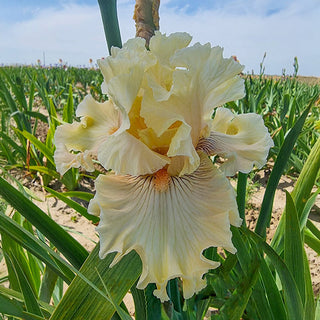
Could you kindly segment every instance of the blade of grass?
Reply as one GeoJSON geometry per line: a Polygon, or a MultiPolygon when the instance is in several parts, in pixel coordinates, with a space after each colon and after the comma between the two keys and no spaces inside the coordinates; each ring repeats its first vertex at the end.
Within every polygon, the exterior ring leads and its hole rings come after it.
{"type": "Polygon", "coordinates": [[[0,313],[2,313],[6,315],[16,317],[22,319],[30,320],[30,317],[25,317],[22,304],[17,301],[14,299],[9,298],[0,292],[0,313]]]}
{"type": "Polygon", "coordinates": [[[95,268],[96,271],[99,277],[101,282],[103,285],[104,289],[106,292],[114,308],[119,316],[121,320],[132,320],[132,319],[128,313],[127,313],[113,300],[111,295],[106,285],[97,268],[95,268]]]}
{"type": "Polygon", "coordinates": [[[308,199],[319,173],[320,167],[320,139],[318,139],[312,149],[305,163],[297,181],[294,189],[292,192],[292,198],[294,199],[299,218],[300,218],[304,207],[307,200],[308,199]]]}
{"type": "Polygon", "coordinates": [[[19,130],[20,134],[30,141],[37,149],[38,150],[44,155],[51,164],[55,167],[55,164],[53,156],[53,150],[48,148],[47,146],[30,133],[24,130],[22,131],[19,130]]]}
{"type": "MultiPolygon", "coordinates": [[[[59,254],[58,254],[48,247],[43,243],[35,238],[32,237],[34,242],[36,240],[40,247],[46,251],[50,252],[50,255],[54,258],[57,265],[61,267],[59,269],[68,270],[77,274],[78,278],[82,280],[85,284],[86,289],[90,288],[99,298],[110,302],[108,297],[87,277],[81,272],[61,258],[59,254]]],[[[127,275],[131,275],[136,273],[140,274],[141,270],[141,264],[140,260],[137,255],[136,261],[139,265],[135,265],[134,271],[130,273],[130,269],[126,273],[127,275]]],[[[123,266],[123,262],[122,264],[118,264],[117,263],[118,267],[113,268],[113,276],[116,275],[120,278],[123,272],[124,273],[123,269],[119,271],[119,267],[123,266]]],[[[101,263],[100,267],[104,270],[105,265],[101,263]]],[[[122,260],[127,261],[129,255],[131,258],[130,254],[126,256],[127,259],[122,260]]],[[[113,259],[113,256],[109,262],[109,265],[113,259]]],[[[129,286],[131,282],[127,279],[129,286]]],[[[95,266],[99,265],[96,261],[95,266]]],[[[128,269],[125,265],[124,270],[128,269]]],[[[4,214],[0,214],[0,216],[4,216],[4,214]]],[[[7,219],[12,220],[8,216],[7,219]]],[[[97,255],[98,262],[100,261],[97,255]]],[[[91,268],[95,268],[92,266],[91,264],[91,268]]],[[[126,283],[125,285],[127,285],[127,281],[126,283]]],[[[13,229],[16,230],[17,228],[13,229]]]]}
{"type": "Polygon", "coordinates": [[[144,290],[141,290],[136,288],[137,282],[131,287],[130,291],[132,295],[134,301],[135,311],[135,318],[138,320],[143,319],[147,319],[146,316],[146,306],[145,295],[144,290]]]}
{"type": "Polygon", "coordinates": [[[302,231],[305,227],[307,223],[310,212],[315,203],[316,200],[320,192],[320,188],[318,188],[317,191],[312,194],[307,201],[303,210],[302,214],[300,218],[300,230],[302,231]]]}
{"type": "Polygon", "coordinates": [[[239,172],[238,176],[237,189],[237,199],[236,197],[239,212],[240,218],[243,219],[242,225],[246,225],[245,218],[245,209],[247,182],[248,174],[246,174],[239,172]]]}
{"type": "Polygon", "coordinates": [[[73,86],[69,85],[69,90],[68,99],[66,104],[64,108],[63,109],[63,121],[68,123],[72,123],[73,119],[74,112],[73,95],[72,87],[73,86]]]}
{"type": "MultiPolygon", "coordinates": [[[[250,270],[252,263],[257,263],[257,248],[250,246],[247,239],[242,236],[240,232],[237,228],[232,227],[231,229],[233,234],[233,242],[237,250],[237,258],[241,267],[241,272],[239,272],[238,278],[242,279],[241,278],[251,272],[250,270]]],[[[264,319],[272,319],[272,311],[269,302],[266,297],[262,283],[261,279],[256,278],[253,288],[252,295],[252,299],[257,306],[256,310],[258,314],[263,314],[264,319]]],[[[251,297],[249,295],[248,299],[251,297]]]]}
{"type": "Polygon", "coordinates": [[[288,268],[281,258],[260,236],[253,232],[245,228],[241,228],[241,231],[253,240],[268,256],[276,270],[280,278],[283,290],[286,306],[288,317],[288,319],[293,320],[299,320],[303,319],[304,310],[299,292],[296,284],[288,268]]]}
{"type": "MultiPolygon", "coordinates": [[[[24,299],[22,293],[3,286],[0,286],[0,294],[10,299],[14,299],[18,302],[23,302],[24,299]]],[[[49,315],[53,312],[55,307],[52,306],[40,300],[38,300],[38,302],[41,307],[41,311],[45,314],[49,314],[49,315]]]]}
{"type": "Polygon", "coordinates": [[[306,118],[313,102],[313,99],[312,101],[299,118],[296,122],[294,126],[287,135],[283,144],[282,145],[273,169],[269,178],[265,193],[262,204],[255,231],[259,235],[265,237],[266,235],[266,227],[270,223],[273,201],[276,189],[280,179],[293,148],[296,141],[300,133],[306,118]]]}
{"type": "Polygon", "coordinates": [[[305,280],[304,275],[303,242],[301,238],[300,226],[299,224],[297,212],[292,198],[286,190],[286,199],[285,222],[284,245],[284,260],[294,279],[297,285],[303,305],[305,301],[305,280]]]}
{"type": "Polygon", "coordinates": [[[115,311],[114,306],[98,292],[87,284],[84,277],[97,286],[101,287],[101,281],[98,275],[94,270],[96,267],[104,282],[108,284],[108,289],[110,294],[113,298],[114,303],[118,304],[122,301],[124,296],[136,281],[141,272],[141,262],[137,254],[133,251],[124,256],[115,266],[109,268],[110,263],[114,260],[115,253],[109,254],[105,259],[101,260],[98,255],[99,251],[99,243],[92,252],[80,270],[83,277],[76,277],[70,286],[49,320],[55,320],[66,319],[70,320],[91,319],[109,319],[115,311]]]}
{"type": "Polygon", "coordinates": [[[47,116],[39,112],[33,111],[26,111],[25,114],[36,119],[38,119],[45,123],[48,123],[48,119],[47,116]]]}
{"type": "Polygon", "coordinates": [[[74,201],[75,200],[70,199],[61,193],[55,191],[48,187],[45,187],[45,190],[64,202],[70,207],[74,209],[83,216],[94,223],[98,223],[100,220],[100,218],[96,216],[94,216],[88,213],[86,208],[82,207],[81,205],[74,201]]]}
{"type": "Polygon", "coordinates": [[[33,254],[49,266],[60,276],[67,282],[70,283],[73,278],[73,274],[71,271],[68,273],[64,273],[55,262],[48,253],[48,252],[52,254],[54,252],[50,248],[27,231],[11,219],[4,214],[0,212],[0,232],[4,233],[33,254]]]}
{"type": "Polygon", "coordinates": [[[315,318],[315,309],[316,307],[315,303],[315,299],[313,289],[311,276],[310,271],[308,258],[304,249],[303,251],[304,272],[305,276],[305,285],[306,289],[305,293],[306,295],[305,299],[304,312],[304,320],[313,320],[318,318],[315,318]]]}
{"type": "Polygon", "coordinates": [[[26,157],[26,153],[25,149],[18,145],[14,140],[4,133],[2,132],[0,132],[0,136],[6,144],[8,144],[4,147],[7,148],[9,147],[7,145],[11,145],[13,149],[19,153],[24,160],[26,157]]]}
{"type": "MultiPolygon", "coordinates": [[[[304,209],[308,210],[309,203],[307,207],[308,199],[312,199],[310,195],[313,187],[316,181],[320,167],[320,139],[318,139],[312,149],[310,154],[305,163],[294,188],[291,194],[294,201],[299,219],[302,224],[305,219],[305,214],[307,213],[304,209]]],[[[280,254],[283,249],[283,245],[284,223],[282,218],[281,218],[275,234],[270,245],[280,254]]]]}
{"type": "Polygon", "coordinates": [[[19,281],[21,291],[23,295],[26,308],[27,312],[43,317],[43,315],[41,311],[34,292],[29,283],[21,267],[19,262],[15,257],[14,255],[11,255],[12,263],[19,281]]]}
{"type": "Polygon", "coordinates": [[[249,299],[252,293],[253,288],[255,285],[259,275],[259,267],[260,263],[257,259],[256,261],[252,261],[248,271],[249,271],[240,282],[230,297],[220,310],[220,313],[227,319],[240,319],[247,305],[249,299]]]}
{"type": "Polygon", "coordinates": [[[60,174],[58,173],[54,170],[47,168],[49,167],[41,166],[30,166],[28,167],[29,171],[36,171],[47,175],[58,180],[60,180],[60,174]]]}
{"type": "Polygon", "coordinates": [[[73,238],[39,208],[17,190],[6,181],[0,177],[0,194],[3,198],[5,200],[21,214],[52,242],[57,248],[76,268],[80,268],[80,267],[88,255],[87,251],[73,238]]]}
{"type": "Polygon", "coordinates": [[[39,299],[44,302],[49,303],[50,303],[51,298],[57,281],[58,277],[57,273],[53,272],[50,268],[46,267],[42,280],[39,295],[39,299]]]}
{"type": "Polygon", "coordinates": [[[274,319],[279,320],[286,320],[287,318],[285,307],[280,293],[275,280],[267,264],[264,259],[262,259],[260,272],[263,283],[271,309],[273,316],[274,319]]]}
{"type": "Polygon", "coordinates": [[[94,196],[94,194],[88,192],[80,191],[66,191],[68,192],[59,193],[62,194],[66,197],[73,197],[89,202],[94,196]]]}

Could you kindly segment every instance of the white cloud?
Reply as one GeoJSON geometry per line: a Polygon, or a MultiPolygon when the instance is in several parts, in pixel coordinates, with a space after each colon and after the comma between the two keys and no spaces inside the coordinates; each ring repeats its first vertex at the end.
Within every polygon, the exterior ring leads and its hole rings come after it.
{"type": "Polygon", "coordinates": [[[225,56],[236,55],[246,67],[246,71],[250,72],[253,68],[255,73],[259,72],[259,65],[265,52],[267,52],[267,57],[265,61],[266,72],[270,74],[281,74],[283,67],[288,73],[293,73],[293,60],[296,55],[300,64],[299,74],[320,76],[320,45],[317,32],[320,28],[320,4],[316,4],[313,0],[304,2],[298,1],[291,1],[289,6],[269,16],[265,15],[268,10],[263,1],[252,0],[252,1],[243,0],[229,3],[221,9],[206,11],[198,11],[193,15],[189,15],[182,11],[178,15],[165,7],[161,8],[161,28],[163,32],[186,31],[192,34],[195,42],[210,42],[214,45],[219,45],[225,47],[225,56]],[[244,12],[240,16],[237,12],[244,12]]]}
{"type": "MultiPolygon", "coordinates": [[[[273,74],[281,74],[282,68],[286,69],[289,74],[293,72],[293,57],[298,57],[300,67],[299,74],[320,76],[320,45],[317,32],[320,28],[320,6],[316,0],[297,0],[278,2],[256,0],[242,0],[225,2],[210,10],[199,9],[192,13],[186,13],[185,9],[172,9],[172,1],[162,0],[160,8],[160,27],[162,32],[186,31],[193,35],[194,41],[203,43],[210,42],[214,45],[220,45],[224,47],[226,56],[236,55],[246,67],[245,71],[250,72],[253,68],[255,73],[259,72],[259,64],[265,51],[268,55],[265,61],[266,73],[273,74]]],[[[37,11],[33,17],[26,21],[17,22],[10,25],[0,24],[0,63],[35,63],[37,59],[41,59],[44,51],[46,55],[46,63],[57,63],[60,58],[74,65],[88,64],[88,58],[96,59],[107,55],[107,51],[99,9],[97,5],[93,6],[70,4],[65,4],[61,9],[50,8],[37,11]]],[[[134,36],[135,32],[133,17],[134,0],[119,0],[118,5],[118,15],[123,41],[134,36]]]]}

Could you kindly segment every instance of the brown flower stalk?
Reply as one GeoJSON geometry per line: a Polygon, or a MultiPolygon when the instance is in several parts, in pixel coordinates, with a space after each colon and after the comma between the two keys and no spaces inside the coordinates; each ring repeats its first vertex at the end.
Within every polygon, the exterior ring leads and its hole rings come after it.
{"type": "Polygon", "coordinates": [[[148,48],[150,38],[154,35],[154,31],[159,29],[159,10],[160,0],[136,0],[135,8],[134,13],[133,19],[135,20],[136,24],[136,37],[143,37],[146,41],[146,45],[148,48]]]}

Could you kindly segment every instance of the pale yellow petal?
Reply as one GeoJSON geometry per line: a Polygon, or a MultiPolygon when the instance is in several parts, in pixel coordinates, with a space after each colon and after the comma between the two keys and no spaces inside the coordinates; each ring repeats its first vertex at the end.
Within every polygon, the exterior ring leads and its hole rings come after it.
{"type": "Polygon", "coordinates": [[[145,69],[156,63],[156,58],[146,49],[145,44],[145,40],[141,38],[136,38],[128,40],[123,46],[122,49],[116,48],[112,48],[111,56],[97,61],[100,69],[104,77],[105,82],[108,84],[111,79],[116,76],[130,72],[131,68],[137,66],[141,66],[145,69]]]}
{"type": "Polygon", "coordinates": [[[184,112],[179,113],[176,102],[176,113],[175,110],[170,110],[170,106],[172,106],[172,99],[160,102],[155,100],[150,90],[146,90],[144,94],[141,107],[141,115],[144,119],[147,126],[153,129],[155,133],[159,136],[161,135],[172,126],[176,125],[178,128],[171,141],[167,154],[168,157],[184,156],[184,161],[183,166],[178,169],[177,167],[168,169],[171,172],[179,172],[179,175],[188,174],[196,170],[199,165],[199,158],[194,146],[197,142],[197,137],[195,143],[192,139],[193,136],[192,131],[194,128],[190,126],[184,118],[184,112]]]}
{"type": "Polygon", "coordinates": [[[209,155],[219,155],[226,159],[221,168],[227,176],[232,176],[238,171],[245,173],[250,172],[254,165],[260,168],[265,165],[270,148],[273,146],[273,142],[261,116],[253,113],[234,115],[229,109],[223,108],[218,108],[215,117],[212,122],[211,133],[209,137],[200,141],[197,148],[203,150],[209,155]]]}
{"type": "Polygon", "coordinates": [[[189,174],[193,172],[198,168],[200,163],[200,159],[193,145],[191,137],[191,129],[189,125],[182,123],[178,129],[175,135],[172,139],[167,155],[170,157],[183,156],[184,161],[183,162],[183,166],[179,168],[175,166],[175,167],[169,165],[168,172],[179,172],[179,177],[185,174],[189,174]]]}
{"type": "Polygon", "coordinates": [[[56,149],[54,157],[58,171],[63,174],[71,167],[78,167],[82,166],[86,171],[93,171],[93,165],[90,156],[96,156],[99,146],[111,135],[119,129],[121,121],[120,113],[115,109],[113,104],[109,101],[102,103],[96,102],[89,94],[79,105],[76,112],[77,116],[81,118],[81,122],[75,122],[71,124],[64,124],[58,127],[57,127],[54,138],[56,149]]]}
{"type": "Polygon", "coordinates": [[[179,49],[187,47],[192,39],[192,38],[188,33],[182,32],[173,33],[168,36],[162,34],[158,31],[156,31],[154,36],[150,40],[149,46],[150,50],[157,58],[160,64],[165,65],[169,65],[171,56],[179,49]]]}
{"type": "Polygon", "coordinates": [[[133,66],[128,73],[119,75],[112,78],[107,84],[108,88],[108,95],[112,100],[116,106],[127,113],[129,113],[140,88],[144,72],[143,68],[140,66],[133,66]]]}
{"type": "Polygon", "coordinates": [[[137,287],[143,289],[150,283],[156,283],[157,287],[154,294],[163,301],[168,300],[166,289],[167,281],[176,277],[181,277],[183,281],[183,293],[186,300],[206,286],[206,281],[201,277],[210,269],[216,268],[220,263],[206,259],[202,254],[203,250],[211,246],[223,247],[232,252],[236,251],[231,241],[230,216],[236,226],[240,226],[241,221],[239,217],[233,189],[229,182],[221,172],[215,168],[209,158],[202,153],[200,167],[191,175],[186,175],[182,177],[168,177],[168,181],[158,180],[158,175],[141,177],[109,175],[99,176],[96,182],[96,195],[90,203],[88,211],[94,214],[100,213],[100,223],[97,229],[100,236],[100,258],[105,257],[108,253],[116,251],[118,254],[113,265],[131,250],[135,250],[141,258],[143,265],[143,270],[137,287]],[[159,188],[160,183],[166,184],[159,188]]]}
{"type": "Polygon", "coordinates": [[[98,159],[105,168],[114,170],[118,174],[142,175],[154,173],[170,163],[170,159],[167,157],[153,151],[146,145],[142,142],[126,131],[125,131],[120,134],[111,136],[100,146],[98,153],[98,159]]]}
{"type": "Polygon", "coordinates": [[[91,160],[92,155],[90,152],[86,151],[77,153],[78,154],[71,153],[67,150],[65,145],[58,142],[54,155],[54,159],[56,164],[56,170],[62,175],[66,172],[71,168],[77,168],[81,167],[85,170],[89,172],[93,172],[95,170],[94,165],[92,159],[91,160]]]}
{"type": "Polygon", "coordinates": [[[189,34],[185,33],[175,33],[168,36],[162,34],[158,31],[156,31],[155,36],[152,37],[150,41],[150,51],[158,58],[157,64],[151,67],[146,74],[147,83],[150,88],[152,88],[154,97],[157,101],[163,101],[168,99],[172,93],[173,75],[174,70],[175,72],[175,66],[171,66],[171,58],[177,50],[185,47],[188,45],[192,38],[189,34]]]}
{"type": "Polygon", "coordinates": [[[192,80],[188,86],[187,81],[187,76],[182,74],[181,70],[176,70],[177,75],[174,79],[172,92],[179,94],[180,90],[187,90],[192,93],[197,95],[198,103],[197,107],[202,115],[203,119],[210,119],[214,109],[222,105],[227,102],[239,99],[245,95],[244,86],[244,81],[238,75],[245,68],[232,58],[227,59],[222,57],[223,50],[220,46],[211,48],[209,44],[201,45],[197,43],[194,46],[178,50],[172,58],[172,63],[178,67],[186,68],[185,74],[190,74],[189,76],[192,80]]]}

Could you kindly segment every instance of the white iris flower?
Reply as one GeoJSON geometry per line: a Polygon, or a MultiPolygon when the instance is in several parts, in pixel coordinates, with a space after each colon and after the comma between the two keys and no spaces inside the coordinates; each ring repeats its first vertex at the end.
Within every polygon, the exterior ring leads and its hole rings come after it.
{"type": "Polygon", "coordinates": [[[76,115],[82,120],[71,124],[65,124],[57,128],[55,136],[56,147],[55,160],[59,171],[62,175],[71,167],[82,167],[89,172],[94,170],[92,157],[96,157],[104,168],[113,170],[109,173],[98,177],[96,181],[96,196],[91,200],[88,211],[93,214],[100,215],[100,222],[97,230],[100,236],[100,257],[104,258],[110,252],[118,252],[113,265],[132,250],[136,250],[142,260],[143,268],[137,287],[143,289],[150,283],[155,283],[157,287],[154,293],[162,302],[169,299],[166,290],[167,281],[179,276],[183,281],[183,294],[186,299],[207,286],[203,276],[208,270],[218,267],[219,263],[205,258],[202,253],[208,247],[222,247],[233,253],[237,252],[231,241],[230,224],[239,227],[242,221],[239,216],[234,191],[226,176],[234,175],[237,171],[248,172],[255,166],[260,167],[265,164],[268,152],[273,143],[261,117],[255,114],[234,115],[229,109],[217,108],[227,102],[242,98],[244,94],[244,82],[238,75],[244,68],[232,58],[226,59],[222,56],[223,48],[197,44],[188,47],[192,37],[186,33],[177,33],[167,36],[158,32],[150,41],[149,51],[145,47],[145,41],[140,38],[129,40],[121,49],[113,47],[111,56],[98,62],[104,77],[102,88],[110,100],[99,104],[89,94],[78,107],[76,115]],[[207,156],[218,155],[225,159],[219,170],[207,156]]]}

